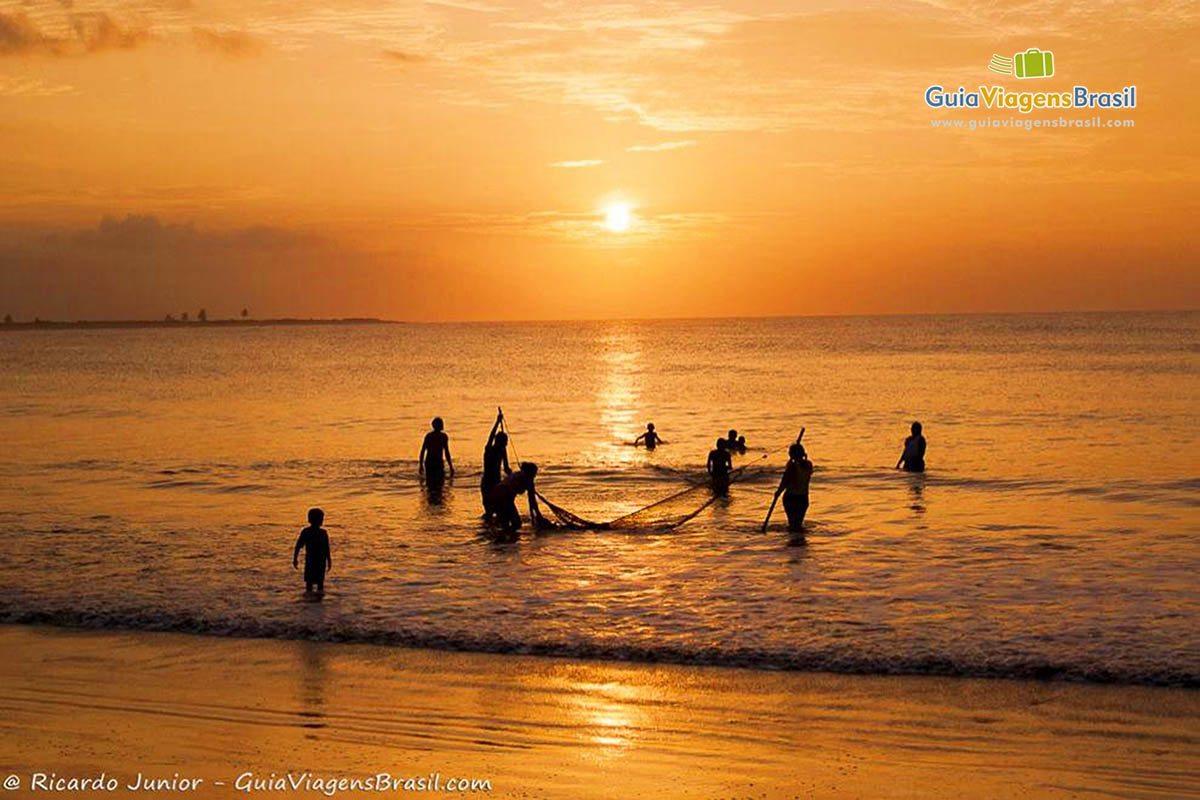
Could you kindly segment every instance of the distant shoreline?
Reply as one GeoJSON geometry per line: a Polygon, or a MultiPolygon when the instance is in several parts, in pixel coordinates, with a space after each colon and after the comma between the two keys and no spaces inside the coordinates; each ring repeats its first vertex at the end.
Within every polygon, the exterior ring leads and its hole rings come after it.
{"type": "Polygon", "coordinates": [[[227,319],[202,321],[198,320],[130,320],[62,321],[40,320],[29,322],[11,322],[0,324],[0,331],[35,330],[121,329],[160,328],[185,329],[200,329],[217,327],[323,326],[350,325],[384,325],[401,324],[395,321],[373,318],[305,319],[301,318],[273,318],[269,319],[227,319]]]}
{"type": "Polygon", "coordinates": [[[1045,316],[1141,315],[1150,314],[1188,315],[1200,313],[1200,309],[1095,309],[996,311],[969,311],[885,313],[821,314],[697,317],[693,316],[532,319],[521,318],[484,320],[462,319],[428,320],[399,320],[368,317],[330,318],[280,318],[246,319],[236,318],[208,320],[79,320],[73,321],[47,320],[0,322],[0,332],[7,330],[57,330],[175,328],[200,329],[213,326],[226,327],[395,325],[465,325],[472,326],[585,324],[608,323],[651,323],[869,319],[944,318],[991,318],[1045,316]]]}

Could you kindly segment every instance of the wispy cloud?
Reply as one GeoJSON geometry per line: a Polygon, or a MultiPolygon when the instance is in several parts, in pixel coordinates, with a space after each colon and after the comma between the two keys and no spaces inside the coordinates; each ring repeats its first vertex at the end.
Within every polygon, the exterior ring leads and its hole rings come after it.
{"type": "Polygon", "coordinates": [[[600,166],[604,164],[605,160],[595,159],[581,159],[579,160],[570,160],[553,162],[548,165],[554,168],[583,168],[600,166]]]}
{"type": "Polygon", "coordinates": [[[428,62],[430,60],[429,56],[418,53],[395,49],[385,49],[382,54],[388,59],[407,64],[420,64],[428,62]]]}
{"type": "Polygon", "coordinates": [[[246,32],[234,29],[216,29],[200,27],[194,27],[192,31],[194,40],[200,47],[214,51],[230,57],[241,57],[257,55],[264,49],[265,45],[260,39],[246,32]]]}
{"type": "Polygon", "coordinates": [[[607,227],[604,213],[599,211],[575,211],[544,210],[522,213],[445,213],[422,217],[410,217],[401,223],[409,230],[427,232],[431,231],[452,232],[474,235],[494,235],[556,240],[608,247],[631,247],[656,245],[671,241],[726,234],[735,229],[745,230],[790,216],[776,213],[693,212],[667,213],[639,210],[628,230],[618,233],[607,227]]]}
{"type": "Polygon", "coordinates": [[[494,4],[485,2],[478,2],[471,0],[425,0],[426,4],[432,6],[439,6],[458,10],[482,13],[498,13],[506,10],[504,6],[494,4]]]}
{"type": "Polygon", "coordinates": [[[62,32],[49,31],[26,12],[21,11],[10,13],[0,11],[0,56],[23,55],[39,55],[62,56],[81,55],[107,50],[133,49],[151,38],[148,30],[143,27],[123,24],[105,11],[81,12],[68,11],[62,32]]]}
{"type": "Polygon", "coordinates": [[[190,224],[166,223],[155,215],[142,215],[130,214],[122,218],[113,216],[105,216],[96,227],[77,231],[69,237],[73,245],[91,248],[130,250],[168,249],[174,252],[190,249],[209,251],[216,248],[266,249],[275,250],[313,244],[318,239],[313,234],[282,228],[266,226],[255,226],[221,232],[201,230],[190,224]]]}
{"type": "Polygon", "coordinates": [[[694,140],[681,140],[679,141],[671,141],[650,145],[634,145],[628,148],[628,152],[662,152],[686,148],[695,146],[699,143],[694,140]]]}
{"type": "Polygon", "coordinates": [[[0,96],[45,97],[72,93],[77,91],[73,85],[65,84],[49,83],[43,80],[35,78],[0,77],[0,96]]]}

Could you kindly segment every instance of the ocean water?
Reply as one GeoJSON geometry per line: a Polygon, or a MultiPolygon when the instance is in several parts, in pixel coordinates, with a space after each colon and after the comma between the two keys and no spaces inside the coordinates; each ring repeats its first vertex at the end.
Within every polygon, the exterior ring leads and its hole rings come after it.
{"type": "Polygon", "coordinates": [[[1200,312],[497,324],[23,331],[0,333],[0,522],[3,528],[0,621],[419,645],[438,648],[854,672],[1029,677],[1197,686],[1200,674],[1200,312]],[[540,489],[555,503],[591,519],[610,520],[696,483],[715,438],[733,426],[747,436],[746,471],[730,493],[678,528],[525,533],[518,543],[496,544],[485,535],[477,491],[482,449],[498,404],[505,408],[517,456],[541,464],[540,489]],[[807,544],[796,547],[782,529],[782,509],[767,535],[758,531],[791,441],[801,428],[815,464],[807,544]],[[290,550],[310,505],[326,509],[334,562],[324,603],[305,602],[290,550]],[[416,452],[433,414],[445,417],[458,476],[438,498],[416,479],[416,452]],[[892,470],[912,419],[926,426],[929,471],[917,477],[892,470]],[[649,420],[669,443],[652,453],[627,445],[649,420]]]}

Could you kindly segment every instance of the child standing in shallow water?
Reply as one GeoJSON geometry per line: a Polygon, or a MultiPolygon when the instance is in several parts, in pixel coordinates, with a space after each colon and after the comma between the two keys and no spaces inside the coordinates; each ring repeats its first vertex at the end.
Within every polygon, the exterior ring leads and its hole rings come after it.
{"type": "Polygon", "coordinates": [[[324,511],[319,508],[313,508],[308,511],[309,526],[302,530],[295,544],[293,556],[293,569],[297,568],[299,553],[302,547],[305,551],[305,560],[304,579],[306,586],[306,594],[313,594],[315,584],[317,596],[323,594],[323,584],[326,571],[332,569],[331,552],[328,534],[321,526],[324,519],[324,511]]]}

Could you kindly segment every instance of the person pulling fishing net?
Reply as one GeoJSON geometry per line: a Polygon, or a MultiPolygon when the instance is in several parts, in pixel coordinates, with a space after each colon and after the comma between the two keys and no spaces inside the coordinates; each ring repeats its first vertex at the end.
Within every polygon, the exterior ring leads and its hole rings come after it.
{"type": "Polygon", "coordinates": [[[515,541],[523,524],[517,505],[518,498],[524,493],[528,496],[530,523],[534,529],[553,527],[542,515],[538,503],[535,481],[539,466],[531,462],[523,462],[517,471],[502,480],[489,491],[487,508],[490,515],[494,515],[496,523],[500,528],[500,541],[515,541]]]}
{"type": "MultiPolygon", "coordinates": [[[[505,504],[502,520],[507,536],[514,538],[521,522],[516,510],[516,497],[523,492],[529,492],[532,525],[537,530],[579,531],[590,530],[654,530],[663,531],[673,529],[694,518],[726,492],[732,482],[744,474],[749,465],[734,470],[726,444],[723,438],[710,456],[708,472],[711,479],[692,484],[681,490],[610,520],[601,522],[588,519],[552,502],[533,488],[533,479],[537,472],[536,466],[522,463],[522,470],[532,466],[533,473],[525,480],[520,471],[503,481],[494,489],[489,502],[496,507],[505,504]],[[541,505],[547,509],[553,520],[541,514],[541,505]]],[[[517,459],[516,446],[510,434],[509,445],[517,459]]]]}
{"type": "Polygon", "coordinates": [[[500,483],[503,478],[513,474],[508,458],[508,434],[503,430],[504,418],[502,410],[498,408],[498,413],[483,454],[483,471],[480,484],[481,498],[484,508],[485,518],[491,519],[495,516],[493,511],[489,506],[489,497],[492,489],[500,483]]]}

